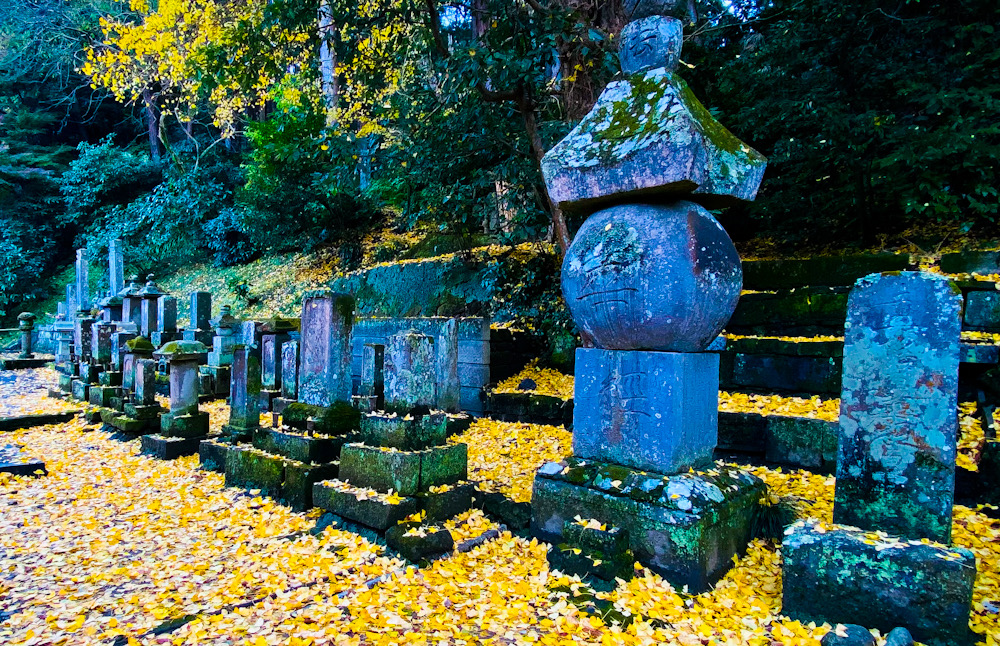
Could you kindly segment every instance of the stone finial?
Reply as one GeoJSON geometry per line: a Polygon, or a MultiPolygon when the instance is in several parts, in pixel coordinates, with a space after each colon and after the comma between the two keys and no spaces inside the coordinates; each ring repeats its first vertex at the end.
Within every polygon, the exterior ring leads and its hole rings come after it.
{"type": "Polygon", "coordinates": [[[153,298],[157,298],[160,296],[165,294],[154,281],[154,275],[150,273],[147,277],[147,282],[140,292],[138,293],[144,297],[153,298]]]}
{"type": "Polygon", "coordinates": [[[31,329],[37,319],[36,315],[30,312],[23,312],[18,315],[17,319],[19,322],[19,327],[22,329],[31,329]]]}
{"type": "Polygon", "coordinates": [[[210,324],[216,329],[217,333],[230,335],[233,334],[240,324],[240,321],[231,315],[231,306],[227,305],[223,305],[220,311],[220,315],[216,318],[211,320],[210,324]]]}
{"type": "Polygon", "coordinates": [[[672,71],[676,69],[683,41],[683,28],[680,20],[659,16],[652,16],[628,24],[621,33],[621,39],[619,47],[619,57],[623,74],[630,75],[649,69],[662,68],[672,71]]]}

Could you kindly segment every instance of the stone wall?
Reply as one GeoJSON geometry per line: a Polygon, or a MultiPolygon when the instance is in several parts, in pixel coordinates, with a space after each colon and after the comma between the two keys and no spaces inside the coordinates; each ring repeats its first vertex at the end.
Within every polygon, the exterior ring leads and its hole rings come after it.
{"type": "MultiPolygon", "coordinates": [[[[491,382],[490,365],[491,351],[489,318],[459,318],[458,333],[458,374],[461,387],[460,407],[464,411],[481,415],[485,411],[483,397],[484,387],[491,382]]],[[[362,356],[364,345],[368,343],[385,344],[388,337],[398,332],[411,329],[436,338],[441,334],[444,324],[450,319],[443,317],[428,317],[424,318],[358,318],[353,329],[353,350],[352,373],[356,393],[360,385],[362,356]]]]}

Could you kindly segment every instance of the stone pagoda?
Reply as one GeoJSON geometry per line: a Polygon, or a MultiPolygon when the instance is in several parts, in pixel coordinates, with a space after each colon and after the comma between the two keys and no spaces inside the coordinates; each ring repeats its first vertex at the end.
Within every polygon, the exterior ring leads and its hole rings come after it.
{"type": "MultiPolygon", "coordinates": [[[[534,535],[587,558],[593,566],[581,573],[599,577],[628,572],[630,568],[599,568],[600,563],[636,559],[678,586],[701,592],[724,573],[752,538],[752,520],[765,485],[749,473],[713,463],[718,420],[719,355],[705,351],[733,314],[742,288],[742,263],[726,231],[708,210],[755,198],[767,161],[718,123],[675,73],[682,44],[681,21],[661,15],[652,15],[626,25],[621,35],[619,54],[623,77],[608,86],[582,122],[543,158],[542,169],[551,198],[563,211],[586,217],[563,261],[562,290],[575,323],[592,346],[576,350],[573,458],[542,466],[535,477],[531,527],[534,535]]],[[[554,552],[554,568],[565,564],[554,552]]]]}

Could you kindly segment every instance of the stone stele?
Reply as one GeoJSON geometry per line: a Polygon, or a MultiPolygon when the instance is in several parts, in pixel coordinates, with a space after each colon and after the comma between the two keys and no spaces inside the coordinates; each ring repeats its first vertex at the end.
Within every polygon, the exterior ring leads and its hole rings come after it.
{"type": "Polygon", "coordinates": [[[572,132],[543,157],[542,170],[552,200],[566,211],[593,211],[614,200],[691,199],[711,208],[723,207],[742,200],[754,200],[767,160],[718,123],[674,71],[680,46],[680,22],[674,19],[654,15],[630,24],[623,32],[620,47],[624,78],[608,85],[592,109],[572,132]]]}
{"type": "Polygon", "coordinates": [[[950,542],[955,481],[958,385],[962,295],[946,278],[923,272],[895,272],[861,278],[850,293],[845,334],[838,462],[834,512],[834,523],[885,532],[914,540],[928,538],[946,544],[950,542]]]}
{"type": "Polygon", "coordinates": [[[735,309],[742,288],[742,271],[738,253],[726,232],[708,211],[693,202],[681,201],[665,206],[634,204],[611,207],[592,215],[581,227],[565,257],[562,272],[562,289],[573,319],[602,349],[695,352],[703,350],[717,336],[735,309]]]}

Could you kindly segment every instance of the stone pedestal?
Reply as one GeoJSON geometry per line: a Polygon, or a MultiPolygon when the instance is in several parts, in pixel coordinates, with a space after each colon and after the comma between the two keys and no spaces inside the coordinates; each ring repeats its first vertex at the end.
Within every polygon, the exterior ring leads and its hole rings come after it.
{"type": "Polygon", "coordinates": [[[846,527],[826,525],[814,520],[797,522],[787,533],[782,545],[783,567],[783,614],[803,622],[854,623],[881,630],[883,634],[898,626],[906,627],[916,640],[928,644],[957,646],[971,643],[968,623],[976,572],[976,558],[969,550],[905,540],[846,527]]]}
{"type": "Polygon", "coordinates": [[[743,554],[752,536],[753,519],[758,502],[765,490],[763,481],[739,469],[719,468],[710,471],[666,476],[593,461],[571,458],[564,462],[545,464],[536,475],[533,492],[531,531],[534,536],[556,544],[564,542],[564,524],[578,516],[627,529],[634,557],[677,587],[686,585],[693,594],[706,590],[731,567],[733,556],[743,554]]]}
{"type": "Polygon", "coordinates": [[[260,362],[247,346],[238,343],[234,351],[230,392],[230,420],[222,429],[223,436],[232,441],[249,441],[253,436],[254,430],[259,428],[261,378],[260,362]]]}
{"type": "Polygon", "coordinates": [[[143,437],[143,451],[165,459],[197,453],[200,441],[207,438],[209,431],[209,415],[198,410],[199,396],[198,359],[207,349],[199,342],[175,341],[158,350],[154,355],[167,359],[170,364],[170,411],[161,416],[161,435],[143,437]]]}
{"type": "Polygon", "coordinates": [[[716,353],[680,353],[578,349],[576,353],[573,452],[577,456],[660,473],[675,473],[711,463],[717,442],[719,359],[716,353]]]}

